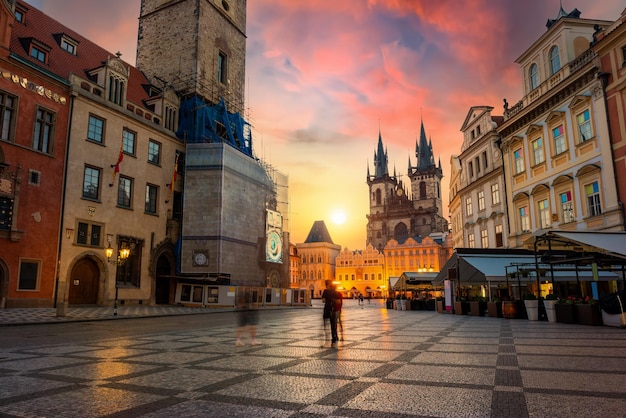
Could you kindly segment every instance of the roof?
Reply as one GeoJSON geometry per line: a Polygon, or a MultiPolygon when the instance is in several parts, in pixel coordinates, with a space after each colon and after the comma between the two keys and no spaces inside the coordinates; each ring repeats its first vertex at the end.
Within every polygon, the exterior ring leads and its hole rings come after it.
{"type": "Polygon", "coordinates": [[[576,247],[583,251],[587,251],[596,252],[619,258],[626,258],[626,232],[622,231],[614,232],[578,231],[539,231],[526,242],[532,244],[536,242],[541,245],[544,242],[552,242],[552,248],[558,245],[564,249],[573,249],[576,247]]]}
{"type": "Polygon", "coordinates": [[[322,242],[327,243],[334,244],[331,238],[324,221],[315,221],[304,243],[317,243],[322,242]]]}
{"type": "MultiPolygon", "coordinates": [[[[46,72],[52,73],[67,81],[72,73],[84,79],[89,79],[87,72],[103,66],[109,58],[115,58],[116,54],[106,50],[65,26],[31,5],[19,0],[18,4],[27,10],[23,23],[15,21],[12,29],[10,49],[12,53],[46,72]],[[49,48],[47,52],[47,60],[45,64],[29,55],[30,40],[35,40],[49,48]],[[64,35],[77,43],[76,56],[60,47],[60,40],[64,35]]],[[[147,109],[143,102],[150,97],[144,86],[150,83],[143,73],[133,66],[125,63],[130,72],[127,89],[127,101],[147,109]]]]}

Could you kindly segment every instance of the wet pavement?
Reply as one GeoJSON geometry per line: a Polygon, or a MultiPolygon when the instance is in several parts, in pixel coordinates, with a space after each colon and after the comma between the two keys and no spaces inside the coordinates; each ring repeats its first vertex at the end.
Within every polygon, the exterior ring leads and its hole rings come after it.
{"type": "MultiPolygon", "coordinates": [[[[323,344],[325,334],[321,324],[321,307],[317,300],[312,308],[281,308],[262,313],[257,335],[263,344],[235,347],[234,322],[216,321],[216,325],[152,333],[148,330],[136,336],[97,338],[75,342],[31,345],[0,349],[0,416],[15,417],[318,417],[557,417],[626,417],[626,329],[445,314],[428,311],[388,311],[378,300],[360,307],[356,301],[347,301],[343,314],[344,339],[336,349],[323,344]]],[[[113,308],[72,308],[61,322],[111,319],[113,308]]],[[[192,313],[185,308],[140,307],[133,313],[120,310],[116,319],[192,313]]],[[[203,309],[205,323],[230,315],[235,322],[238,314],[218,309],[203,309]]],[[[29,322],[49,323],[56,321],[49,316],[32,312],[29,322]]],[[[23,327],[0,326],[0,335],[16,332],[23,327]]],[[[0,324],[17,324],[7,319],[6,310],[0,311],[0,324]]],[[[48,330],[56,325],[29,328],[48,330]]]]}

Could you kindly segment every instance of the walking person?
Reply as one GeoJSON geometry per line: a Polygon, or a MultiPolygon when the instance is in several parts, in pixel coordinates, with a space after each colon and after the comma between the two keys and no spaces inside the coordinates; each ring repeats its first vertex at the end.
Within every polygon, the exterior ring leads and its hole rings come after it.
{"type": "Polygon", "coordinates": [[[331,346],[335,348],[338,341],[337,322],[337,316],[336,309],[338,302],[341,307],[341,295],[336,290],[331,280],[326,280],[325,282],[326,288],[322,294],[322,300],[324,304],[323,317],[325,331],[326,329],[326,324],[329,323],[331,332],[331,346]]]}
{"type": "Polygon", "coordinates": [[[237,340],[236,341],[236,346],[240,347],[246,345],[242,340],[243,335],[247,330],[250,336],[252,345],[259,345],[260,343],[256,337],[256,327],[258,323],[258,318],[259,314],[253,305],[252,296],[249,292],[246,291],[244,307],[239,313],[238,322],[238,327],[236,333],[237,340]]]}

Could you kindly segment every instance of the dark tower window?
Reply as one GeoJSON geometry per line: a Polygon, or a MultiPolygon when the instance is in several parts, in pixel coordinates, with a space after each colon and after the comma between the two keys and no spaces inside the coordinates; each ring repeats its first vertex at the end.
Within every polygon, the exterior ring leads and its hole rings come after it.
{"type": "Polygon", "coordinates": [[[379,188],[375,193],[375,200],[377,205],[380,205],[381,203],[381,191],[379,188]]]}
{"type": "Polygon", "coordinates": [[[217,70],[218,72],[217,77],[219,82],[226,84],[227,82],[227,55],[224,53],[220,51],[218,55],[218,66],[217,70]]]}
{"type": "Polygon", "coordinates": [[[419,187],[420,199],[424,199],[427,197],[426,188],[426,183],[424,182],[420,182],[419,187]]]}

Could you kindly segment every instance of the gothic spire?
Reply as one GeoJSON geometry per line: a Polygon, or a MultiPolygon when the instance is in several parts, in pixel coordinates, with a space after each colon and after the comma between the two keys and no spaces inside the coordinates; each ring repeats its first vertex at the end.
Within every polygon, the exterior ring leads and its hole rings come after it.
{"type": "Polygon", "coordinates": [[[374,155],[374,160],[375,172],[374,177],[378,179],[389,175],[388,168],[388,158],[387,153],[383,146],[382,139],[382,135],[379,129],[379,136],[378,141],[377,150],[374,155]]]}
{"type": "Polygon", "coordinates": [[[432,145],[430,145],[426,137],[423,121],[421,121],[420,136],[419,143],[419,147],[416,146],[417,168],[419,170],[425,170],[431,167],[433,159],[432,154],[432,145]]]}

